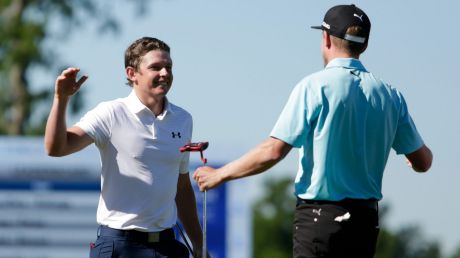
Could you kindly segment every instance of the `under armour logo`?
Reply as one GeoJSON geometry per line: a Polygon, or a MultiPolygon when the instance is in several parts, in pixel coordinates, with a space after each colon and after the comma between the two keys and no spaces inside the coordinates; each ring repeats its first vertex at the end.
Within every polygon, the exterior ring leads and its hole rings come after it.
{"type": "Polygon", "coordinates": [[[360,16],[356,14],[354,14],[354,17],[356,17],[360,19],[361,21],[362,22],[363,22],[363,18],[362,20],[363,15],[360,15],[360,16]]]}
{"type": "Polygon", "coordinates": [[[176,138],[176,136],[179,138],[181,138],[181,136],[180,132],[174,133],[176,132],[171,132],[172,136],[172,138],[176,138]]]}

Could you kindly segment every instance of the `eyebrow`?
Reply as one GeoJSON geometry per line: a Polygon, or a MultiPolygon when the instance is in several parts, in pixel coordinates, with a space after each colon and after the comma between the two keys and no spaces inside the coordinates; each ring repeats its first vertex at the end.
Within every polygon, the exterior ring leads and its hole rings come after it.
{"type": "Polygon", "coordinates": [[[172,61],[164,60],[160,60],[162,61],[155,62],[148,64],[147,65],[148,68],[154,67],[160,65],[165,66],[166,63],[166,66],[171,66],[172,68],[173,63],[172,61]]]}

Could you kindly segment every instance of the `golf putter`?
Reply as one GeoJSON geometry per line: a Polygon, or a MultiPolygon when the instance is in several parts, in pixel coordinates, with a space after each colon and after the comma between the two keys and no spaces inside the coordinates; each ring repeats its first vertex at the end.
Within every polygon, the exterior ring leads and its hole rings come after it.
{"type": "MultiPolygon", "coordinates": [[[[203,155],[203,151],[206,150],[209,144],[208,142],[198,142],[194,143],[191,143],[187,144],[180,148],[180,152],[200,152],[200,157],[203,164],[205,166],[207,162],[207,160],[203,155]]],[[[207,204],[207,191],[205,188],[203,196],[203,237],[202,258],[206,258],[207,256],[207,222],[206,224],[207,219],[206,212],[207,212],[206,208],[207,204]]]]}

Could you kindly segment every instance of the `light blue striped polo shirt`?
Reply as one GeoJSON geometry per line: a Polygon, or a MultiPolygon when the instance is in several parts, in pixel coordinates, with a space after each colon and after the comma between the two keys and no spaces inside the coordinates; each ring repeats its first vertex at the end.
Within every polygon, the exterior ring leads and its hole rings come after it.
{"type": "Polygon", "coordinates": [[[327,200],[337,201],[346,198],[368,199],[370,198],[381,199],[382,179],[384,170],[391,148],[399,154],[411,153],[423,145],[423,140],[417,131],[409,113],[404,99],[401,93],[366,70],[359,60],[350,58],[338,58],[331,61],[322,71],[309,75],[297,84],[270,135],[299,149],[299,168],[295,181],[295,194],[302,199],[327,200]]]}

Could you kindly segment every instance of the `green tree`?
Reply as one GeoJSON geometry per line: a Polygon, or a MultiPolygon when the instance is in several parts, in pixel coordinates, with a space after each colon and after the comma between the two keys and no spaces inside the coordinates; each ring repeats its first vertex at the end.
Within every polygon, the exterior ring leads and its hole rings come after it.
{"type": "Polygon", "coordinates": [[[391,258],[395,257],[400,258],[442,258],[440,247],[438,243],[434,241],[428,241],[424,239],[419,226],[411,225],[409,226],[405,226],[399,229],[395,232],[390,231],[384,227],[382,227],[379,237],[375,258],[391,258]]]}
{"type": "Polygon", "coordinates": [[[460,245],[459,245],[452,255],[451,258],[460,258],[460,245]]]}
{"type": "MultiPolygon", "coordinates": [[[[264,183],[266,191],[264,196],[253,205],[253,227],[254,237],[253,242],[254,258],[288,258],[292,257],[292,224],[294,216],[295,198],[293,194],[293,184],[291,178],[286,178],[279,180],[270,180],[264,183]]],[[[380,214],[381,228],[379,236],[375,258],[442,258],[440,247],[438,242],[424,239],[420,226],[412,225],[404,226],[395,231],[388,229],[385,225],[385,219],[389,211],[389,207],[384,205],[380,207],[380,214]]],[[[460,258],[460,249],[451,258],[460,258]]]]}
{"type": "Polygon", "coordinates": [[[295,200],[292,187],[292,179],[286,178],[278,181],[272,180],[265,182],[266,195],[257,201],[253,207],[253,222],[254,242],[253,249],[255,258],[292,258],[292,222],[294,218],[295,200]]]}
{"type": "MultiPolygon", "coordinates": [[[[101,32],[109,31],[117,32],[117,22],[110,10],[115,1],[69,0],[0,0],[0,114],[0,134],[18,135],[43,133],[47,114],[41,113],[36,114],[39,105],[50,101],[52,96],[52,89],[31,90],[29,75],[34,68],[46,68],[51,69],[59,63],[57,55],[53,52],[52,48],[46,45],[46,40],[53,40],[61,42],[76,29],[90,21],[96,23],[101,32]]],[[[144,11],[147,0],[128,0],[137,7],[139,12],[144,11]]],[[[82,105],[81,98],[76,97],[71,104],[70,111],[77,112],[82,105]]]]}

